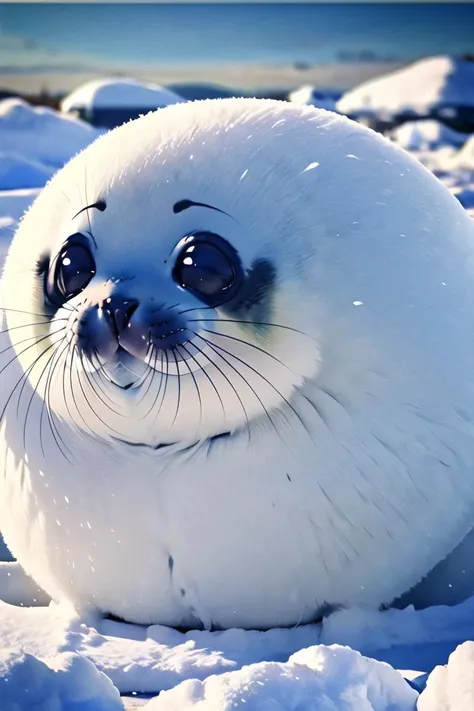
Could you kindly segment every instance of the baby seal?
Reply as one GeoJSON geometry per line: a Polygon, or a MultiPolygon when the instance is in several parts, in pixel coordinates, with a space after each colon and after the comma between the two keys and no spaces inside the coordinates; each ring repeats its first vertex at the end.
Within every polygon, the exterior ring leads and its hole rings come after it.
{"type": "Polygon", "coordinates": [[[464,539],[474,524],[474,225],[459,204],[432,175],[408,155],[368,129],[328,112],[274,101],[229,99],[175,105],[131,122],[99,138],[54,177],[22,221],[11,245],[3,275],[3,306],[9,345],[2,349],[2,478],[0,522],[8,546],[30,576],[55,599],[134,622],[220,629],[288,626],[315,620],[327,605],[387,604],[417,584],[464,539]]]}

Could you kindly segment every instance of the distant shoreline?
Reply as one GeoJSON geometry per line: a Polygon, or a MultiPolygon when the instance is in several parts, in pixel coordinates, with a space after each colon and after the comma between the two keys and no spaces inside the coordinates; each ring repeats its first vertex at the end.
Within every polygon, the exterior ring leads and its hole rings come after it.
{"type": "Polygon", "coordinates": [[[45,88],[51,93],[68,93],[86,81],[105,76],[132,76],[138,80],[151,82],[163,85],[185,82],[213,83],[220,84],[247,92],[264,88],[292,89],[305,84],[334,89],[346,90],[362,82],[392,71],[400,67],[402,63],[374,62],[366,63],[343,63],[314,66],[302,70],[292,65],[258,64],[235,64],[183,66],[177,65],[163,65],[146,68],[126,67],[109,75],[107,69],[101,70],[56,71],[10,72],[0,70],[0,90],[9,90],[21,93],[35,93],[45,88]]]}

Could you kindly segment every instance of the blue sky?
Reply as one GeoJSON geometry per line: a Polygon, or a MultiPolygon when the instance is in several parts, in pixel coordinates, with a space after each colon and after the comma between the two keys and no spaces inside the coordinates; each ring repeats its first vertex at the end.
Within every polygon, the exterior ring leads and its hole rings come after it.
{"type": "Polygon", "coordinates": [[[343,52],[355,57],[361,51],[370,51],[375,58],[410,59],[429,54],[474,52],[474,5],[449,3],[421,4],[349,4],[205,5],[45,4],[0,4],[0,66],[10,68],[43,66],[60,67],[76,63],[111,67],[123,64],[141,66],[166,64],[251,62],[284,63],[302,60],[314,63],[340,62],[343,52]]]}

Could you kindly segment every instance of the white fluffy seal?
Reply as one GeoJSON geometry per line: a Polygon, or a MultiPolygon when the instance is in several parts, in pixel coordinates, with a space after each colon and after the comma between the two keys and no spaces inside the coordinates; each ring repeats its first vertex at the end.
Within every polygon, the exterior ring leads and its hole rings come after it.
{"type": "Polygon", "coordinates": [[[460,543],[472,527],[474,506],[474,226],[459,204],[428,171],[377,134],[329,112],[264,100],[218,100],[173,106],[130,123],[100,138],[56,175],[22,221],[9,252],[3,278],[3,303],[11,349],[3,350],[1,449],[3,461],[0,520],[8,546],[29,574],[54,598],[113,614],[128,621],[183,626],[266,628],[315,620],[325,605],[382,605],[409,590],[460,543]]]}

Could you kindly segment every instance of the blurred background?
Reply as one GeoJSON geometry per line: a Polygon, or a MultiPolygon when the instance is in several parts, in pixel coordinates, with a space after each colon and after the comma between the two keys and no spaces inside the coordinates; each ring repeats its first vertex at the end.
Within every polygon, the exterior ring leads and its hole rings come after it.
{"type": "Polygon", "coordinates": [[[103,132],[142,114],[176,102],[231,96],[257,96],[313,105],[341,113],[380,132],[411,152],[439,177],[468,210],[474,210],[474,76],[474,3],[420,3],[230,4],[53,4],[40,2],[0,4],[0,236],[5,250],[19,217],[58,168],[103,132]]]}
{"type": "Polygon", "coordinates": [[[0,4],[0,88],[4,95],[22,95],[32,102],[58,107],[65,96],[94,79],[127,77],[168,88],[187,99],[234,95],[254,95],[285,99],[297,88],[311,86],[314,96],[305,97],[331,106],[345,92],[363,82],[425,57],[447,55],[474,59],[474,5],[452,3],[306,4],[79,4],[0,4]]]}

